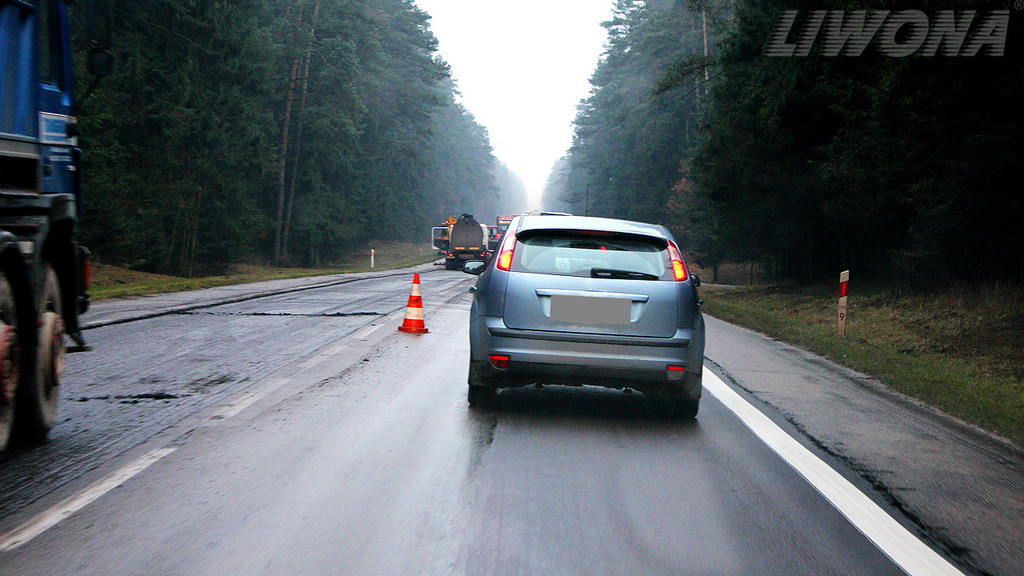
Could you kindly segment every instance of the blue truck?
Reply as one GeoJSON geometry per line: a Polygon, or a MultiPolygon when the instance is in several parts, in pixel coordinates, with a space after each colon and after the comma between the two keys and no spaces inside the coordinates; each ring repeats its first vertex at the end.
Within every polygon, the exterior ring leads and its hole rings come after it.
{"type": "MultiPolygon", "coordinates": [[[[66,352],[88,350],[81,333],[80,315],[88,309],[88,251],[76,242],[76,230],[82,207],[81,174],[81,152],[78,146],[69,6],[74,0],[0,0],[0,452],[14,442],[27,444],[44,440],[54,423],[66,352]]],[[[98,78],[109,73],[111,59],[104,42],[97,40],[97,32],[107,28],[97,25],[100,4],[84,1],[73,8],[84,10],[82,21],[89,37],[88,68],[98,78]]]]}

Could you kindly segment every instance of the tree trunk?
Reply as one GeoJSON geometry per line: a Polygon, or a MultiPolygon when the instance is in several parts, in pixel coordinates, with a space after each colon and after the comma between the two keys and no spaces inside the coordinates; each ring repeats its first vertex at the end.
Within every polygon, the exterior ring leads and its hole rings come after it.
{"type": "MultiPolygon", "coordinates": [[[[704,55],[706,59],[710,56],[708,33],[706,13],[706,7],[702,6],[701,14],[702,16],[703,38],[704,44],[704,55]]],[[[704,70],[705,82],[709,81],[709,72],[707,66],[704,66],[704,70]]]]}
{"type": "Polygon", "coordinates": [[[286,197],[286,207],[283,224],[282,254],[287,257],[288,251],[288,243],[299,161],[301,152],[304,111],[307,103],[309,71],[314,38],[316,33],[316,23],[321,2],[317,0],[313,11],[311,28],[306,50],[302,81],[301,94],[298,113],[298,124],[296,132],[294,157],[286,197]]]}
{"type": "Polygon", "coordinates": [[[275,224],[275,235],[273,261],[273,266],[279,266],[281,261],[282,238],[286,189],[286,171],[288,155],[289,133],[290,122],[299,62],[299,58],[295,58],[292,63],[288,86],[288,93],[282,131],[282,143],[279,158],[279,172],[277,206],[275,224]]]}
{"type": "MultiPolygon", "coordinates": [[[[694,90],[695,102],[699,105],[701,98],[701,82],[699,74],[693,74],[694,84],[694,90]]],[[[696,31],[697,27],[697,23],[694,17],[692,17],[690,22],[694,31],[696,31]]],[[[697,48],[695,46],[692,53],[697,54],[697,48]]],[[[686,45],[686,39],[684,38],[683,44],[686,45]]]]}

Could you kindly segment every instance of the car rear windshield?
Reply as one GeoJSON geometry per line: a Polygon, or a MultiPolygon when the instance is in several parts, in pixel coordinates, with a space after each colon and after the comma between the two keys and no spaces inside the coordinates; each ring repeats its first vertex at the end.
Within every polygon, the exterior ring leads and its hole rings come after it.
{"type": "Polygon", "coordinates": [[[668,266],[667,242],[663,239],[645,236],[604,232],[552,230],[548,231],[528,231],[519,236],[512,266],[514,271],[570,276],[624,279],[657,280],[667,279],[670,270],[668,266]]]}

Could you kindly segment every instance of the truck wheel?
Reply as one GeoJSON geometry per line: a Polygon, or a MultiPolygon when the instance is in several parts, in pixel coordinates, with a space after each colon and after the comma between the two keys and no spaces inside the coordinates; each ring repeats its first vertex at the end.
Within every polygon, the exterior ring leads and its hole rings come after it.
{"type": "Polygon", "coordinates": [[[4,272],[0,270],[0,452],[6,449],[12,434],[14,423],[14,415],[16,391],[19,379],[20,355],[17,333],[17,317],[13,292],[4,272]]]}
{"type": "Polygon", "coordinates": [[[45,264],[45,280],[42,294],[39,323],[38,342],[33,373],[22,379],[17,400],[16,430],[19,440],[32,443],[43,441],[55,422],[61,377],[65,362],[65,332],[62,317],[62,305],[57,277],[52,267],[45,264]]]}

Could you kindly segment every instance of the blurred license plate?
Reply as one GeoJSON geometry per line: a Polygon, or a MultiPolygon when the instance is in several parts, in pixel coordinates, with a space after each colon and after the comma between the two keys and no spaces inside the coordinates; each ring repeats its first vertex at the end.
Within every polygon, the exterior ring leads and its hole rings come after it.
{"type": "Polygon", "coordinates": [[[631,301],[629,299],[563,295],[555,294],[551,296],[551,320],[560,322],[581,323],[630,324],[631,301]]]}

